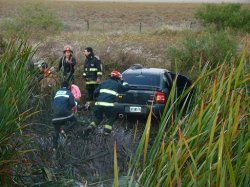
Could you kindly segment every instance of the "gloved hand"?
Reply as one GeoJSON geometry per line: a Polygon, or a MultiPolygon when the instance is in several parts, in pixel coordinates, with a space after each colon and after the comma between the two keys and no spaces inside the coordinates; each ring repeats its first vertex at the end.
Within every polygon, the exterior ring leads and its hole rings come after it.
{"type": "Polygon", "coordinates": [[[97,78],[96,82],[98,85],[101,81],[100,78],[97,78]]]}

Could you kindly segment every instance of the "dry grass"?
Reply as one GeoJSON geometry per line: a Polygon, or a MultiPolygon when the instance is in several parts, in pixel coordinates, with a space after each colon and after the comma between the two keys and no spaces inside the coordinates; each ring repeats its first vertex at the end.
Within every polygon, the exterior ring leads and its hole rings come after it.
{"type": "MultiPolygon", "coordinates": [[[[133,3],[101,2],[83,2],[55,1],[9,0],[0,0],[0,22],[4,19],[13,17],[19,14],[22,7],[38,5],[46,8],[54,13],[63,22],[63,29],[61,34],[52,37],[46,35],[50,33],[44,33],[45,39],[42,41],[33,40],[33,43],[41,43],[35,58],[47,58],[50,63],[55,65],[62,54],[63,45],[70,44],[75,48],[75,55],[78,61],[77,72],[80,79],[84,57],[81,51],[88,46],[92,46],[95,50],[96,54],[103,59],[104,65],[120,61],[120,53],[122,57],[130,56],[129,58],[134,55],[137,60],[141,56],[140,62],[147,65],[158,67],[170,68],[170,61],[167,55],[167,51],[169,47],[178,44],[183,38],[185,30],[196,29],[200,26],[194,17],[194,13],[200,4],[161,3],[133,3]],[[140,24],[142,22],[142,33],[139,32],[140,24]],[[89,31],[87,27],[87,20],[89,23],[89,31]]],[[[245,8],[250,8],[250,5],[244,5],[245,8]]],[[[128,63],[128,60],[123,61],[128,63]]]]}
{"type": "Polygon", "coordinates": [[[200,4],[190,4],[152,3],[128,3],[106,2],[78,2],[56,1],[40,1],[24,0],[20,1],[16,0],[1,0],[2,9],[1,12],[1,16],[9,15],[10,16],[14,13],[19,6],[24,6],[32,4],[42,4],[46,6],[50,9],[55,11],[63,20],[68,21],[75,21],[78,19],[82,19],[97,20],[100,22],[108,20],[109,21],[116,20],[130,23],[134,21],[143,21],[148,23],[151,21],[158,21],[158,19],[166,20],[171,21],[177,21],[186,20],[193,16],[194,10],[200,6],[200,4]]]}

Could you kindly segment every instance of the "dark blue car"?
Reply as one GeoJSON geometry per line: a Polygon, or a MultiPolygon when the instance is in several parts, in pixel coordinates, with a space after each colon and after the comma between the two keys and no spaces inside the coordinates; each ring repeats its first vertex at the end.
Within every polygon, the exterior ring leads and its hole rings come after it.
{"type": "MultiPolygon", "coordinates": [[[[139,65],[134,65],[122,73],[124,81],[128,82],[131,88],[128,92],[120,93],[117,99],[116,107],[121,117],[124,115],[148,115],[151,107],[155,116],[159,116],[162,114],[172,86],[173,82],[176,77],[176,74],[165,69],[155,68],[146,68],[139,65]]],[[[182,93],[182,90],[185,89],[191,85],[191,81],[186,77],[178,74],[177,83],[177,89],[179,93],[182,93]]]]}

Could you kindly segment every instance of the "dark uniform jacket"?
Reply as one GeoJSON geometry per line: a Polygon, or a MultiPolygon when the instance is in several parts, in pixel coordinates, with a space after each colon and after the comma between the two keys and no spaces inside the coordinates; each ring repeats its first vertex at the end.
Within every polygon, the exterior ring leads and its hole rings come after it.
{"type": "Polygon", "coordinates": [[[53,121],[57,120],[61,120],[66,119],[72,117],[73,113],[72,112],[72,107],[76,106],[76,102],[75,102],[73,94],[68,89],[64,87],[65,88],[62,88],[56,92],[53,103],[53,121]]]}
{"type": "Polygon", "coordinates": [[[60,58],[59,63],[58,70],[64,69],[63,70],[63,72],[66,73],[74,74],[75,69],[74,68],[74,67],[76,63],[76,59],[72,56],[70,56],[70,62],[72,63],[66,63],[66,57],[64,56],[60,58]]]}
{"type": "Polygon", "coordinates": [[[103,82],[96,88],[94,92],[94,95],[96,98],[97,96],[95,105],[104,106],[114,106],[114,102],[116,101],[116,97],[118,96],[118,93],[127,91],[131,87],[129,87],[128,83],[122,81],[116,78],[110,78],[103,82]]]}
{"type": "Polygon", "coordinates": [[[97,78],[101,78],[102,74],[102,64],[99,58],[99,57],[94,56],[90,56],[88,57],[87,57],[84,63],[84,69],[83,76],[84,76],[86,80],[86,84],[96,84],[96,82],[97,78]]]}

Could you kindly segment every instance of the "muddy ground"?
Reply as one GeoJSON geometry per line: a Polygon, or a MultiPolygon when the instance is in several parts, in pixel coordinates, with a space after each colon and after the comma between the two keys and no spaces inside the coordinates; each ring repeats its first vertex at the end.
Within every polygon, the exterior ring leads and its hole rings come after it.
{"type": "MultiPolygon", "coordinates": [[[[113,182],[114,164],[113,166],[114,145],[116,142],[118,158],[119,176],[121,177],[126,175],[131,156],[134,155],[138,144],[146,123],[146,117],[131,117],[118,118],[113,126],[114,128],[113,132],[107,136],[103,135],[102,123],[94,132],[94,133],[87,136],[82,135],[82,133],[91,120],[93,108],[88,111],[81,110],[76,114],[78,121],[75,129],[67,134],[66,138],[61,136],[59,140],[59,149],[54,153],[53,148],[52,139],[54,131],[51,121],[51,102],[50,97],[40,97],[37,101],[37,110],[41,111],[31,119],[29,121],[29,126],[25,131],[28,136],[28,143],[27,148],[31,149],[35,149],[35,151],[25,156],[31,161],[30,168],[33,176],[30,180],[34,184],[44,185],[49,183],[45,181],[69,182],[73,180],[79,182],[76,184],[86,184],[89,186],[111,186],[113,182]]],[[[153,129],[154,133],[157,128],[157,122],[154,121],[153,129]]],[[[56,186],[56,182],[51,182],[49,185],[56,186]]]]}

